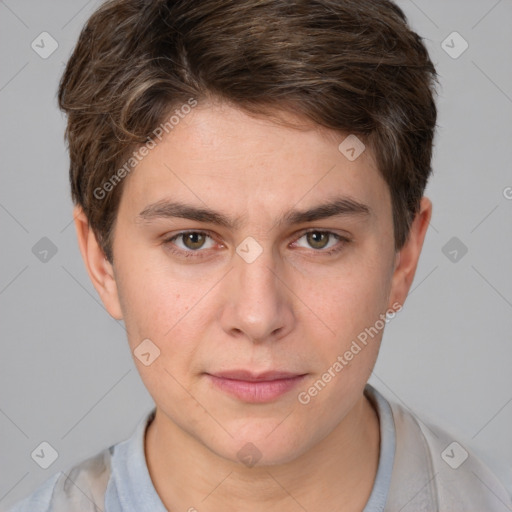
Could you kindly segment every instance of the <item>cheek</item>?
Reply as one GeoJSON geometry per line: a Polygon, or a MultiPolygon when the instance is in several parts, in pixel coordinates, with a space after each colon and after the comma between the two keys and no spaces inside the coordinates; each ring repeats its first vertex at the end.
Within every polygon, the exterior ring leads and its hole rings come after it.
{"type": "MultiPolygon", "coordinates": [[[[314,362],[315,373],[302,389],[297,397],[298,403],[308,411],[308,417],[315,417],[319,427],[328,430],[342,419],[343,414],[353,406],[353,398],[359,396],[370,376],[376,361],[383,332],[386,324],[384,315],[387,309],[387,299],[390,289],[390,275],[385,263],[376,259],[371,263],[359,261],[357,266],[346,267],[344,272],[332,277],[328,282],[323,283],[328,292],[317,291],[312,295],[313,303],[317,305],[317,312],[334,333],[327,336],[320,336],[316,333],[317,342],[311,358],[314,362]],[[339,412],[333,414],[333,409],[339,412]]],[[[314,330],[310,330],[310,336],[315,336],[314,330]]]]}
{"type": "Polygon", "coordinates": [[[196,277],[169,267],[161,262],[153,262],[146,260],[146,265],[130,269],[131,260],[127,261],[119,278],[118,286],[130,348],[141,377],[151,394],[159,395],[166,386],[179,394],[180,387],[178,382],[184,383],[188,381],[190,374],[194,374],[202,360],[200,356],[206,338],[205,333],[208,329],[208,316],[215,306],[214,295],[211,291],[215,283],[196,272],[196,277]],[[159,356],[148,368],[136,360],[136,349],[144,339],[149,339],[158,347],[159,356]]]}
{"type": "Polygon", "coordinates": [[[180,384],[187,382],[189,372],[192,371],[198,348],[197,337],[201,330],[193,305],[201,298],[183,289],[179,280],[157,272],[151,272],[142,269],[125,273],[120,280],[119,289],[129,344],[136,367],[147,390],[159,403],[168,400],[167,410],[177,412],[181,408],[186,407],[189,401],[180,384]],[[150,352],[150,361],[145,360],[138,355],[150,352]]]}
{"type": "Polygon", "coordinates": [[[354,261],[346,264],[320,278],[318,275],[316,279],[305,275],[301,287],[302,291],[298,294],[310,308],[312,312],[317,319],[316,324],[320,319],[330,334],[329,338],[334,338],[342,342],[347,342],[348,338],[357,335],[361,330],[374,324],[381,314],[386,311],[391,287],[391,279],[392,275],[385,261],[379,261],[376,257],[372,262],[354,258],[354,261]]]}
{"type": "MultiPolygon", "coordinates": [[[[375,258],[372,262],[359,261],[323,283],[323,293],[316,287],[317,291],[312,303],[319,309],[315,311],[330,328],[326,335],[321,337],[311,329],[310,336],[316,336],[317,341],[312,359],[316,360],[315,369],[315,378],[307,385],[314,386],[304,390],[304,401],[310,400],[308,407],[324,421],[333,420],[326,411],[331,409],[326,403],[337,403],[359,394],[371,374],[378,355],[380,343],[385,326],[385,316],[391,276],[384,261],[375,258]]],[[[346,410],[351,404],[347,403],[338,410],[346,410]]]]}
{"type": "Polygon", "coordinates": [[[135,266],[132,261],[119,262],[122,269],[117,278],[119,296],[129,340],[132,348],[143,339],[150,338],[162,348],[168,345],[168,341],[179,329],[180,325],[189,313],[195,298],[194,287],[185,283],[177,276],[170,278],[167,272],[155,270],[157,266],[151,268],[150,262],[143,266],[135,266]]]}

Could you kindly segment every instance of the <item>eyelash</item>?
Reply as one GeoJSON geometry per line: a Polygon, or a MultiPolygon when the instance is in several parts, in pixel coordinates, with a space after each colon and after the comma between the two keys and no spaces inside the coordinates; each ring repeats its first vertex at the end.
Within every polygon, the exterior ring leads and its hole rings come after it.
{"type": "MultiPolygon", "coordinates": [[[[191,230],[189,231],[183,231],[176,234],[171,237],[164,239],[163,243],[167,245],[170,252],[179,256],[188,258],[192,257],[197,258],[203,258],[208,256],[200,253],[206,252],[200,249],[194,250],[188,250],[176,249],[172,242],[182,236],[193,233],[207,236],[214,239],[208,231],[191,230]]],[[[294,243],[309,233],[314,233],[327,234],[335,238],[341,243],[328,250],[312,249],[315,252],[321,253],[323,255],[330,256],[336,254],[342,250],[346,244],[352,242],[349,238],[330,231],[314,229],[310,229],[301,233],[296,239],[294,243]]]]}

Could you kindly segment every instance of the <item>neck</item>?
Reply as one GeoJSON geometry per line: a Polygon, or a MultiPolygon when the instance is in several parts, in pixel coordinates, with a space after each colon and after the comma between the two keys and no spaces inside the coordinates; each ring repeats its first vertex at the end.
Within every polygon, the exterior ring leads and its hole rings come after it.
{"type": "Polygon", "coordinates": [[[157,408],[155,418],[147,428],[145,440],[146,461],[153,484],[165,507],[169,510],[220,512],[227,509],[243,512],[261,511],[264,504],[265,510],[294,511],[301,509],[317,510],[322,506],[337,510],[343,503],[343,510],[349,512],[363,509],[371,493],[378,465],[380,437],[378,416],[368,400],[363,394],[357,403],[335,429],[310,450],[287,464],[249,468],[218,456],[178,427],[157,408]]]}

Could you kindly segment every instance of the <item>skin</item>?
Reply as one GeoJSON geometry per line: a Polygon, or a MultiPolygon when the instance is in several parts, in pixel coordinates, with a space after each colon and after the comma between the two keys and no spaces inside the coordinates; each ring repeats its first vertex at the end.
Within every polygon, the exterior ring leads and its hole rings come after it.
{"type": "Polygon", "coordinates": [[[382,330],[305,406],[297,400],[298,393],[311,387],[350,347],[353,340],[396,303],[403,304],[412,283],[432,209],[429,199],[423,198],[406,244],[399,252],[395,252],[390,194],[368,148],[354,161],[349,161],[337,148],[345,136],[307,123],[290,114],[281,114],[289,121],[301,124],[300,128],[279,125],[264,117],[252,117],[225,103],[198,104],[138,165],[125,181],[113,239],[113,264],[107,261],[80,207],[75,212],[79,245],[90,277],[110,315],[125,322],[131,352],[147,337],[160,349],[160,355],[147,367],[134,357],[139,373],[156,405],[156,417],[146,431],[145,449],[149,472],[157,492],[168,510],[226,511],[297,510],[362,510],[370,494],[378,465],[380,435],[378,417],[363,391],[377,358],[382,330]],[[284,370],[307,375],[300,386],[270,402],[254,404],[238,400],[213,386],[205,373],[237,368],[255,371],[284,370]],[[148,205],[166,199],[212,209],[232,218],[241,217],[235,229],[184,218],[140,219],[139,215],[148,205]],[[278,216],[291,209],[304,210],[324,203],[336,195],[367,205],[370,214],[347,214],[293,225],[277,224],[278,216]],[[263,252],[250,264],[235,251],[248,236],[256,239],[263,252]],[[236,455],[250,441],[262,456],[254,467],[245,466],[236,455]],[[188,242],[186,236],[164,241],[185,230],[207,231],[208,236],[188,242]],[[350,240],[344,243],[331,236],[313,238],[303,233],[304,229],[335,233],[350,240]],[[339,247],[337,254],[325,255],[327,249],[339,247]]]}

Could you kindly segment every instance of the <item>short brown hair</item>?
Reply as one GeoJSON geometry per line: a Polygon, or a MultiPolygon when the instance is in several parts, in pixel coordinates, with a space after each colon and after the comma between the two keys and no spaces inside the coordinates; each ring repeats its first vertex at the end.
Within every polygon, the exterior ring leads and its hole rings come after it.
{"type": "Polygon", "coordinates": [[[404,244],[431,171],[431,158],[437,112],[434,97],[437,74],[421,38],[409,28],[403,11],[389,0],[109,0],[90,17],[83,29],[60,82],[58,97],[60,108],[68,114],[66,134],[70,155],[70,179],[73,202],[82,207],[107,258],[112,262],[112,238],[123,182],[113,187],[99,200],[96,193],[131,155],[134,149],[151,140],[151,135],[172,109],[194,98],[198,101],[214,98],[226,101],[248,113],[268,115],[277,111],[290,111],[327,128],[356,135],[372,150],[380,172],[389,186],[392,201],[395,245],[398,250],[404,244]]]}

